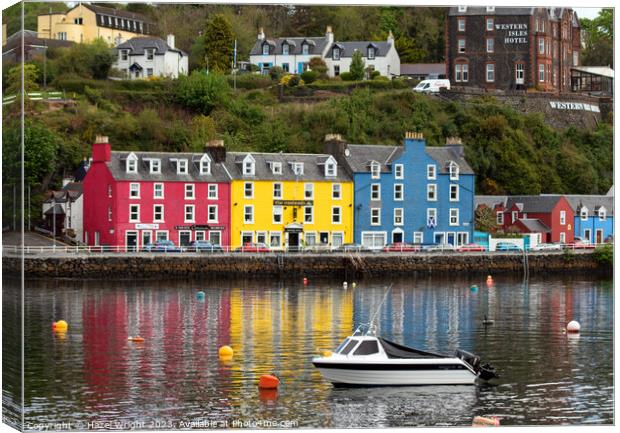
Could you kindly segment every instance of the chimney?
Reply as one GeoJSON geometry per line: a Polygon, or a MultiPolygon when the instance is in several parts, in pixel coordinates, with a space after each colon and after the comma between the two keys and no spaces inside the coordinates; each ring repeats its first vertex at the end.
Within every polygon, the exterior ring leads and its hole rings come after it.
{"type": "Polygon", "coordinates": [[[258,32],[257,39],[260,40],[264,40],[265,38],[264,30],[263,27],[260,27],[258,32]]]}
{"type": "Polygon", "coordinates": [[[387,38],[387,42],[391,44],[394,44],[394,36],[391,30],[390,30],[387,38]]]}
{"type": "Polygon", "coordinates": [[[111,159],[111,147],[108,140],[108,136],[97,135],[94,142],[92,150],[92,159],[93,163],[102,162],[109,162],[111,159]]]}
{"type": "Polygon", "coordinates": [[[341,134],[326,134],[325,137],[324,146],[325,152],[334,156],[338,162],[346,156],[345,153],[347,146],[346,141],[342,138],[341,134]]]}
{"type": "Polygon", "coordinates": [[[326,28],[326,32],[325,35],[328,39],[328,45],[331,45],[334,41],[334,37],[332,29],[332,27],[328,25],[326,28]]]}
{"type": "Polygon", "coordinates": [[[226,149],[224,145],[224,140],[218,139],[210,140],[204,147],[204,151],[209,154],[213,162],[217,163],[221,163],[225,161],[226,157],[226,149]]]}
{"type": "Polygon", "coordinates": [[[167,37],[167,44],[169,47],[174,49],[175,47],[175,38],[174,34],[168,34],[167,37]]]}
{"type": "Polygon", "coordinates": [[[464,147],[462,143],[462,141],[460,137],[447,137],[446,140],[446,146],[450,146],[449,147],[455,156],[460,157],[464,157],[464,147]]]}
{"type": "Polygon", "coordinates": [[[424,153],[425,145],[426,145],[423,133],[418,132],[407,131],[405,133],[404,148],[406,153],[410,151],[416,154],[420,152],[424,153]]]}

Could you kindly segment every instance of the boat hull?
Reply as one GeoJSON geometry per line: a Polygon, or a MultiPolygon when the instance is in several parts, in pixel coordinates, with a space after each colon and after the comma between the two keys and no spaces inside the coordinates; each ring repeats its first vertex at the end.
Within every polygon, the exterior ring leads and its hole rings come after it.
{"type": "Polygon", "coordinates": [[[336,386],[393,386],[432,385],[453,385],[474,384],[477,376],[472,371],[462,364],[412,364],[352,364],[343,363],[339,364],[313,361],[313,363],[325,379],[336,386]]]}

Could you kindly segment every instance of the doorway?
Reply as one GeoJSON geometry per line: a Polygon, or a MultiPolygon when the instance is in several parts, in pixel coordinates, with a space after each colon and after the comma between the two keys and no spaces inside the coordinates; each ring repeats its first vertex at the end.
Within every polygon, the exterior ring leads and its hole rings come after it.
{"type": "Polygon", "coordinates": [[[596,244],[600,244],[603,243],[603,232],[601,229],[597,229],[596,232],[596,244]]]}
{"type": "Polygon", "coordinates": [[[138,236],[137,232],[135,231],[126,231],[125,243],[127,252],[134,252],[137,250],[138,236]]]}
{"type": "Polygon", "coordinates": [[[515,78],[515,84],[519,86],[525,85],[524,84],[524,64],[522,63],[517,63],[516,65],[515,78]]]}
{"type": "Polygon", "coordinates": [[[402,231],[398,230],[399,231],[394,231],[392,234],[392,243],[402,243],[403,241],[404,235],[402,231]]]}
{"type": "Polygon", "coordinates": [[[180,231],[179,234],[179,246],[189,246],[191,239],[191,232],[189,231],[180,231]]]}
{"type": "Polygon", "coordinates": [[[299,233],[294,233],[290,232],[292,233],[288,233],[288,246],[289,250],[293,251],[297,251],[299,247],[299,233]]]}

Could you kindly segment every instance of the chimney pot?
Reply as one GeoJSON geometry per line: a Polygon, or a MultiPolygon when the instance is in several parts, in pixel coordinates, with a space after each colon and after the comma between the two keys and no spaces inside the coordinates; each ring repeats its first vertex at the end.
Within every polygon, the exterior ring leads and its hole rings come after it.
{"type": "Polygon", "coordinates": [[[168,34],[167,37],[167,45],[171,48],[175,48],[175,38],[174,34],[168,34]]]}
{"type": "Polygon", "coordinates": [[[424,137],[423,138],[423,133],[419,132],[416,132],[409,131],[405,132],[405,138],[408,139],[422,140],[424,137]]]}
{"type": "Polygon", "coordinates": [[[108,136],[98,135],[96,135],[95,142],[95,144],[107,144],[109,140],[108,141],[108,136]]]}
{"type": "Polygon", "coordinates": [[[325,140],[326,142],[331,141],[343,141],[341,134],[326,134],[325,136],[325,140]]]}

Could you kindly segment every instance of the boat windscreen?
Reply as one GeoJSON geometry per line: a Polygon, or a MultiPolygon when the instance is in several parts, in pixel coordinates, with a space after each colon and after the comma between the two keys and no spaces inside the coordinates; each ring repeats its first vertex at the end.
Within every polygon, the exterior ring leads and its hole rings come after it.
{"type": "Polygon", "coordinates": [[[421,358],[443,358],[448,356],[420,350],[401,345],[393,342],[388,341],[382,338],[379,338],[380,341],[388,358],[402,359],[421,358]]]}
{"type": "Polygon", "coordinates": [[[348,343],[349,339],[350,338],[347,338],[335,349],[334,353],[339,353],[342,348],[348,343]]]}
{"type": "Polygon", "coordinates": [[[358,341],[356,340],[351,340],[344,348],[339,354],[346,355],[357,345],[358,341]]]}

